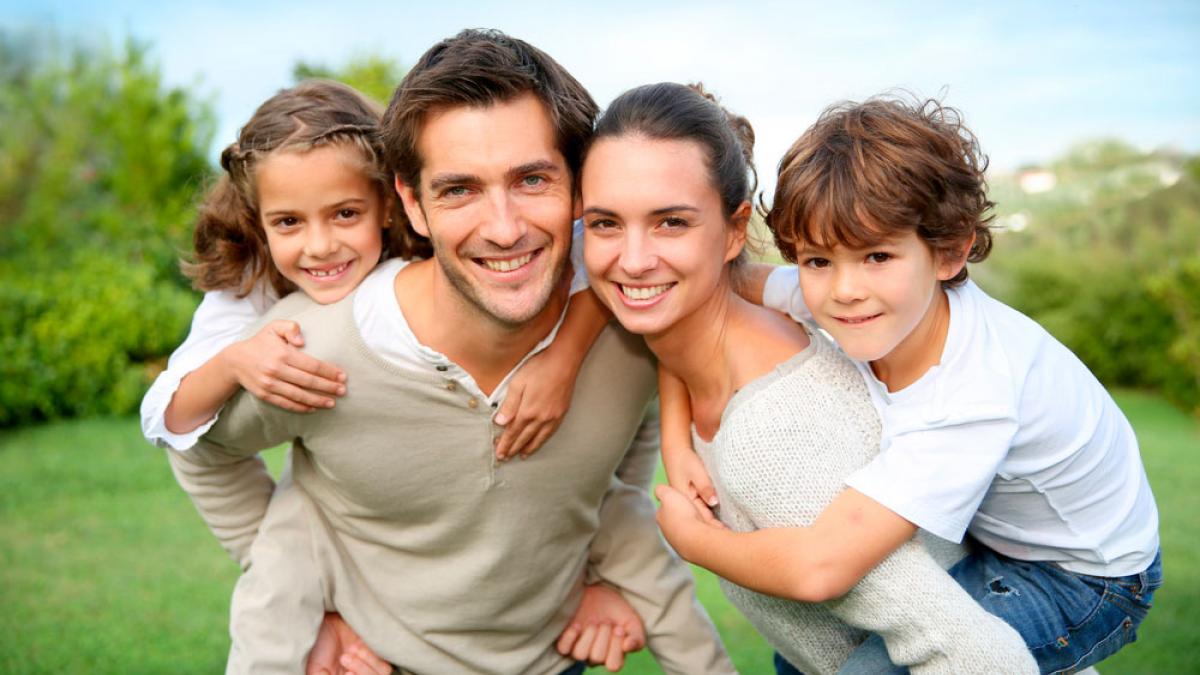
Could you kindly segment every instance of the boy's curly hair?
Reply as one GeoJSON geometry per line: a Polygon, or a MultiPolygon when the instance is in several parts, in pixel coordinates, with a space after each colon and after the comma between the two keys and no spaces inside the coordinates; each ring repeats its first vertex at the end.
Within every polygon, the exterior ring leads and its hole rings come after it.
{"type": "MultiPolygon", "coordinates": [[[[992,246],[990,209],[995,205],[987,198],[984,174],[987,164],[974,135],[963,125],[960,112],[933,99],[922,101],[909,96],[879,96],[861,103],[845,102],[827,108],[813,125],[793,144],[781,161],[773,204],[765,220],[783,257],[795,263],[798,245],[868,247],[909,231],[915,231],[936,255],[962,260],[962,248],[973,239],[965,261],[978,263],[986,258],[992,246]]],[[[946,285],[958,285],[967,279],[966,264],[946,285]]]]}

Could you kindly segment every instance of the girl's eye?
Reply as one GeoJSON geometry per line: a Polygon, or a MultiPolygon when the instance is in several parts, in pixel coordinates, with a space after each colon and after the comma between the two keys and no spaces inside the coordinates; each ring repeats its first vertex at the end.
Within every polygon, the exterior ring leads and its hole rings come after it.
{"type": "Polygon", "coordinates": [[[884,263],[891,259],[892,255],[890,253],[882,252],[871,252],[867,257],[870,262],[875,263],[884,263]]]}
{"type": "Polygon", "coordinates": [[[275,226],[280,229],[289,229],[298,225],[299,223],[298,218],[291,216],[286,216],[275,221],[275,226]]]}
{"type": "Polygon", "coordinates": [[[358,215],[358,211],[350,208],[343,208],[338,211],[337,216],[343,219],[352,219],[358,215]]]}

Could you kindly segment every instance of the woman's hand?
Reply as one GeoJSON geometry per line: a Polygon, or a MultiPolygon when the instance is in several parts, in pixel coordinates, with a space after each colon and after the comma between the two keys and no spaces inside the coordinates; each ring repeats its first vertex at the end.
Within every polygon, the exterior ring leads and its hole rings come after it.
{"type": "Polygon", "coordinates": [[[344,395],[346,376],[342,371],[301,351],[304,343],[298,323],[278,319],[267,325],[254,336],[231,345],[221,352],[220,356],[230,376],[242,387],[258,398],[286,410],[303,413],[334,406],[334,396],[344,395]]]}
{"type": "Polygon", "coordinates": [[[336,613],[326,613],[318,633],[317,639],[310,653],[306,669],[306,675],[388,675],[393,672],[392,666],[378,656],[364,643],[359,635],[336,613]]]}
{"type": "Polygon", "coordinates": [[[556,431],[569,407],[579,366],[578,361],[564,363],[548,348],[530,358],[513,377],[504,400],[493,421],[505,428],[496,446],[496,458],[503,461],[519,454],[523,457],[531,455],[556,431]]]}
{"type": "Polygon", "coordinates": [[[617,672],[623,667],[625,654],[643,648],[646,642],[644,629],[640,616],[617,591],[603,584],[585,585],[582,601],[571,621],[558,640],[556,647],[560,653],[592,665],[603,665],[611,672],[617,672]]]}

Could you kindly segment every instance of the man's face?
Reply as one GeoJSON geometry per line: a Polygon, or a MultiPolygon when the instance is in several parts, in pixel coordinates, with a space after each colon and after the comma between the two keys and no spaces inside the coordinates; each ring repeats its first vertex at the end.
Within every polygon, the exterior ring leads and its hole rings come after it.
{"type": "Polygon", "coordinates": [[[411,186],[396,184],[414,229],[431,240],[440,272],[458,296],[485,316],[509,327],[526,323],[544,309],[564,271],[569,252],[573,203],[572,177],[555,142],[554,128],[543,104],[531,94],[486,107],[455,107],[428,115],[419,137],[417,146],[423,161],[418,198],[411,186]]]}

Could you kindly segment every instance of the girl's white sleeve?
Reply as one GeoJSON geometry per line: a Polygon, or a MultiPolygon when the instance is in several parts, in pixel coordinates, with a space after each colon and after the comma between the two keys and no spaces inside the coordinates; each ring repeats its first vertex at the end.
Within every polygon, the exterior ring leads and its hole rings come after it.
{"type": "Polygon", "coordinates": [[[165,412],[184,377],[214,357],[224,348],[240,339],[247,328],[257,322],[275,301],[274,295],[257,286],[250,294],[243,298],[228,290],[207,292],[194,315],[190,331],[186,339],[170,356],[167,367],[157,378],[145,395],[140,409],[143,434],[148,441],[160,447],[169,447],[179,451],[189,450],[217,419],[217,415],[192,431],[178,434],[171,432],[165,425],[165,412]]]}
{"type": "Polygon", "coordinates": [[[589,282],[584,265],[583,254],[584,245],[583,236],[584,229],[582,220],[577,220],[573,222],[571,257],[573,275],[569,292],[573,295],[589,288],[589,282]]]}

